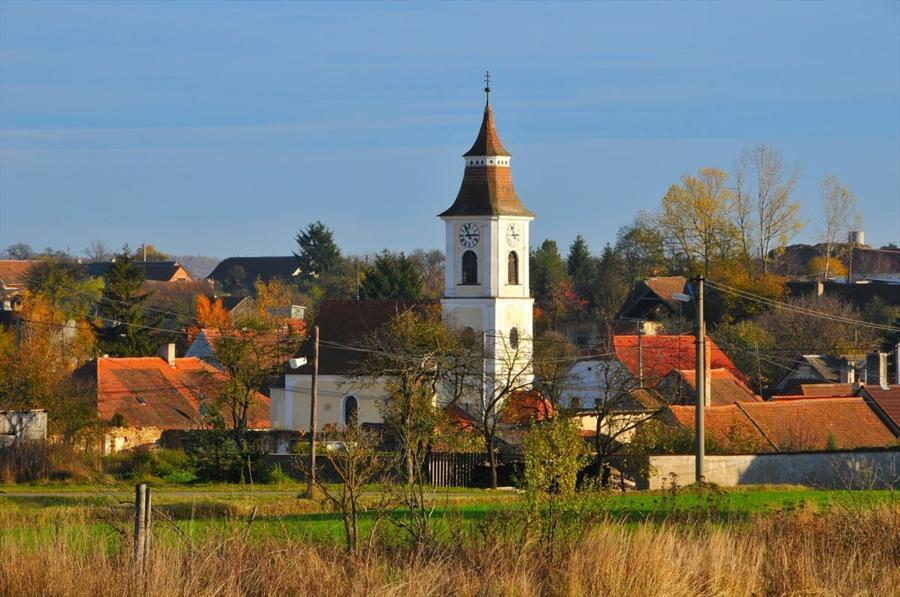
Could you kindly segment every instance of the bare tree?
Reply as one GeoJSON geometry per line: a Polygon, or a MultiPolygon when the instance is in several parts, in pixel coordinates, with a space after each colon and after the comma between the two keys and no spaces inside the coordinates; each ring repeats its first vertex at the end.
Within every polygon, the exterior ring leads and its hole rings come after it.
{"type": "Polygon", "coordinates": [[[413,251],[409,257],[415,264],[419,272],[422,282],[422,295],[427,297],[436,298],[442,296],[444,288],[444,265],[445,257],[443,251],[437,250],[427,250],[419,248],[413,251]]]}
{"type": "MultiPolygon", "coordinates": [[[[376,535],[377,525],[387,512],[398,504],[392,491],[391,475],[395,465],[393,458],[378,450],[380,436],[356,426],[350,426],[338,431],[332,431],[324,436],[324,458],[339,481],[337,489],[324,474],[314,474],[315,485],[340,514],[343,522],[347,552],[359,553],[359,517],[361,513],[371,512],[374,518],[369,540],[371,544],[376,535]],[[362,499],[365,487],[371,484],[381,484],[383,488],[377,499],[364,503],[362,499]]],[[[308,459],[304,456],[296,459],[297,464],[303,471],[309,467],[308,459]]]]}
{"type": "Polygon", "coordinates": [[[84,250],[85,255],[90,261],[97,262],[109,261],[113,255],[103,240],[94,240],[84,250]]]}
{"type": "Polygon", "coordinates": [[[799,168],[793,168],[788,172],[779,151],[764,145],[759,145],[751,150],[745,150],[739,158],[735,173],[734,202],[735,223],[739,231],[740,242],[748,268],[753,269],[754,259],[758,259],[762,266],[762,273],[767,274],[773,251],[778,252],[803,229],[803,223],[798,219],[799,204],[791,200],[799,177],[799,168]]]}
{"type": "Polygon", "coordinates": [[[24,260],[33,259],[36,255],[35,251],[28,244],[19,242],[8,246],[4,251],[6,258],[14,260],[24,260]]]}
{"type": "Polygon", "coordinates": [[[857,208],[857,201],[853,193],[832,174],[826,174],[821,183],[821,211],[822,217],[820,237],[824,245],[824,276],[826,280],[831,270],[832,259],[837,257],[837,250],[840,245],[846,243],[851,227],[858,228],[861,224],[861,216],[857,208]]]}

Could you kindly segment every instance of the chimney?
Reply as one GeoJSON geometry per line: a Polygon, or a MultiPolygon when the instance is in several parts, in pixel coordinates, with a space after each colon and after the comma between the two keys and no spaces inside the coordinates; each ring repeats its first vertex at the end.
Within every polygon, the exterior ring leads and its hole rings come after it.
{"type": "Polygon", "coordinates": [[[878,351],[867,354],[866,361],[866,384],[871,385],[887,386],[887,354],[878,351]]]}
{"type": "Polygon", "coordinates": [[[816,282],[816,297],[820,297],[824,295],[824,281],[821,279],[817,279],[816,282]]]}
{"type": "Polygon", "coordinates": [[[842,362],[840,366],[840,377],[839,379],[841,384],[853,384],[856,382],[855,375],[855,365],[853,361],[848,359],[842,362]]]}
{"type": "Polygon", "coordinates": [[[176,352],[174,343],[167,343],[169,344],[162,345],[159,350],[158,355],[165,360],[166,360],[169,365],[174,368],[176,365],[176,352]]]}

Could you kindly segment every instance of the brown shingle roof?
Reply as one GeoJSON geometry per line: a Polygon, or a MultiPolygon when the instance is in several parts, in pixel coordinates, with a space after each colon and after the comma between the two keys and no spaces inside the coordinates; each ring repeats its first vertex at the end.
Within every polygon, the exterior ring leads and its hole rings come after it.
{"type": "Polygon", "coordinates": [[[27,282],[27,276],[29,269],[40,261],[35,260],[0,260],[0,288],[20,288],[25,286],[27,282]]]}
{"type": "Polygon", "coordinates": [[[862,390],[865,397],[869,399],[881,413],[888,418],[893,425],[895,434],[900,430],[900,385],[895,385],[885,388],[875,385],[865,385],[862,390]]]}
{"type": "Polygon", "coordinates": [[[477,137],[473,145],[468,152],[465,153],[463,157],[478,156],[502,156],[509,157],[511,156],[503,146],[496,131],[494,123],[493,114],[491,106],[488,103],[485,107],[482,124],[477,137]]]}
{"type": "MultiPolygon", "coordinates": [[[[438,215],[443,216],[501,215],[525,216],[533,217],[533,213],[524,207],[517,195],[512,182],[510,167],[506,165],[501,167],[490,164],[490,160],[477,160],[488,163],[471,164],[467,163],[459,192],[452,206],[438,215]]],[[[495,156],[506,157],[510,155],[501,144],[494,126],[491,107],[487,105],[479,134],[472,148],[463,156],[495,156]]]]}
{"type": "MultiPolygon", "coordinates": [[[[325,375],[346,375],[351,374],[366,355],[362,352],[353,349],[369,334],[385,325],[392,319],[408,309],[425,310],[440,304],[436,301],[377,300],[367,301],[333,301],[323,301],[318,310],[315,323],[320,329],[320,346],[319,373],[325,375]]],[[[309,363],[288,373],[312,374],[313,341],[310,337],[301,347],[298,354],[307,357],[309,363]]]]}
{"type": "MultiPolygon", "coordinates": [[[[201,425],[200,403],[204,398],[213,400],[221,390],[221,384],[228,378],[225,374],[197,358],[177,358],[173,367],[160,357],[139,357],[135,358],[100,358],[80,368],[74,375],[89,382],[96,388],[98,416],[105,421],[118,414],[122,415],[128,427],[155,427],[161,429],[194,429],[201,425]]],[[[269,428],[269,398],[258,393],[255,407],[250,414],[250,428],[269,428]]]]}

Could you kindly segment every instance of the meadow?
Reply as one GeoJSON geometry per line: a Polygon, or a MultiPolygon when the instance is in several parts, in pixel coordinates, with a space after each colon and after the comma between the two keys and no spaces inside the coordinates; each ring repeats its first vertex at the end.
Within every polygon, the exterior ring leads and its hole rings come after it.
{"type": "MultiPolygon", "coordinates": [[[[425,546],[412,547],[398,526],[382,520],[371,544],[355,555],[343,550],[341,518],[317,501],[298,497],[301,486],[155,486],[152,551],[142,574],[131,562],[131,485],[107,484],[98,486],[0,485],[0,595],[269,595],[302,594],[389,595],[593,595],[598,594],[695,595],[823,594],[828,595],[900,594],[900,504],[892,491],[823,491],[807,488],[762,487],[744,490],[695,492],[688,487],[666,492],[594,493],[583,495],[550,550],[531,532],[521,495],[513,492],[474,490],[434,490],[433,539],[425,546]]],[[[361,527],[367,540],[374,520],[363,514],[361,527]]]]}

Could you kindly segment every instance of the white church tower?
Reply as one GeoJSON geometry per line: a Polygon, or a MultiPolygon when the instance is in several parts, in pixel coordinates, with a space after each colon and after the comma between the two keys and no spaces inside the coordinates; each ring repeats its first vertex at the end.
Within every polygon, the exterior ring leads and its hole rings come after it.
{"type": "Polygon", "coordinates": [[[529,276],[529,256],[530,224],[535,216],[523,206],[514,189],[510,171],[511,157],[502,144],[495,129],[488,85],[485,89],[486,103],[481,128],[471,149],[464,154],[465,168],[460,190],[452,206],[438,216],[445,221],[445,288],[442,306],[445,317],[457,325],[484,333],[488,357],[485,367],[487,378],[492,379],[512,370],[507,366],[515,359],[527,359],[531,352],[533,332],[533,300],[530,295],[529,276]]]}

